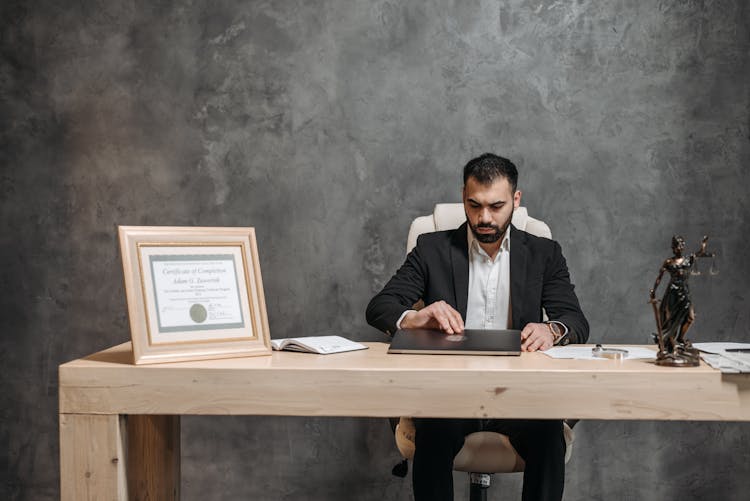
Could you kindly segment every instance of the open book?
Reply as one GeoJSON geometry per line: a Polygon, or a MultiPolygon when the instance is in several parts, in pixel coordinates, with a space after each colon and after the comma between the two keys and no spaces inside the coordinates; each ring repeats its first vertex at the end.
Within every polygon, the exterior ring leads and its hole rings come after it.
{"type": "Polygon", "coordinates": [[[364,345],[344,338],[339,336],[329,335],[331,336],[316,336],[292,338],[276,339],[271,340],[272,346],[274,350],[284,350],[323,354],[327,354],[366,349],[369,348],[364,345]]]}

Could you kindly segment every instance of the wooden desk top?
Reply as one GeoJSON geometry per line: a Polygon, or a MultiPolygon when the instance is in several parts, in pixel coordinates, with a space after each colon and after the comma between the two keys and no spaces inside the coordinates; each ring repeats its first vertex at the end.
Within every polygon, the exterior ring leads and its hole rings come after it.
{"type": "Polygon", "coordinates": [[[579,360],[555,360],[541,353],[525,353],[518,357],[425,355],[388,355],[386,343],[366,343],[370,349],[331,355],[275,352],[270,356],[133,366],[130,342],[60,366],[60,413],[123,414],[189,414],[244,415],[484,417],[691,420],[750,420],[750,375],[724,375],[704,364],[694,368],[664,368],[647,361],[579,360]]]}

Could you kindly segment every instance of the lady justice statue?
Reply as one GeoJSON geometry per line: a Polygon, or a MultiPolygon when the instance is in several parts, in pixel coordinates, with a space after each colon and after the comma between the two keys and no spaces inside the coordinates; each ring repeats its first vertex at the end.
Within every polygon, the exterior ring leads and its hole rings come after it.
{"type": "Polygon", "coordinates": [[[672,241],[673,256],[665,260],[662,265],[653,287],[650,291],[650,297],[649,301],[653,306],[656,319],[657,329],[656,340],[659,346],[656,364],[666,366],[699,366],[699,353],[685,337],[695,318],[695,314],[691,301],[688,283],[689,274],[700,274],[693,270],[697,258],[706,257],[715,257],[715,253],[706,252],[708,237],[704,236],[698,251],[684,256],[685,242],[681,236],[673,236],[672,241]],[[661,301],[656,299],[656,291],[665,272],[669,273],[670,279],[661,301]]]}

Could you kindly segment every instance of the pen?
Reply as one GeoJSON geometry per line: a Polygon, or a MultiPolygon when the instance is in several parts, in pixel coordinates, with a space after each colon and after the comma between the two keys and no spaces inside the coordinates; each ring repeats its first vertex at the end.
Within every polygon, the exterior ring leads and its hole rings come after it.
{"type": "Polygon", "coordinates": [[[724,351],[729,352],[746,353],[750,353],[750,348],[728,348],[724,351]]]}

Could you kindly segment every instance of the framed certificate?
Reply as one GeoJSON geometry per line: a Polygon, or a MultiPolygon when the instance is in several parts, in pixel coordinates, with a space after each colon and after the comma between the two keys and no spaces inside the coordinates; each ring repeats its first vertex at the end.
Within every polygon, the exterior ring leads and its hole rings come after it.
{"type": "Polygon", "coordinates": [[[271,344],[254,228],[149,227],[119,226],[119,237],[135,365],[142,364],[271,354],[271,344]]]}

